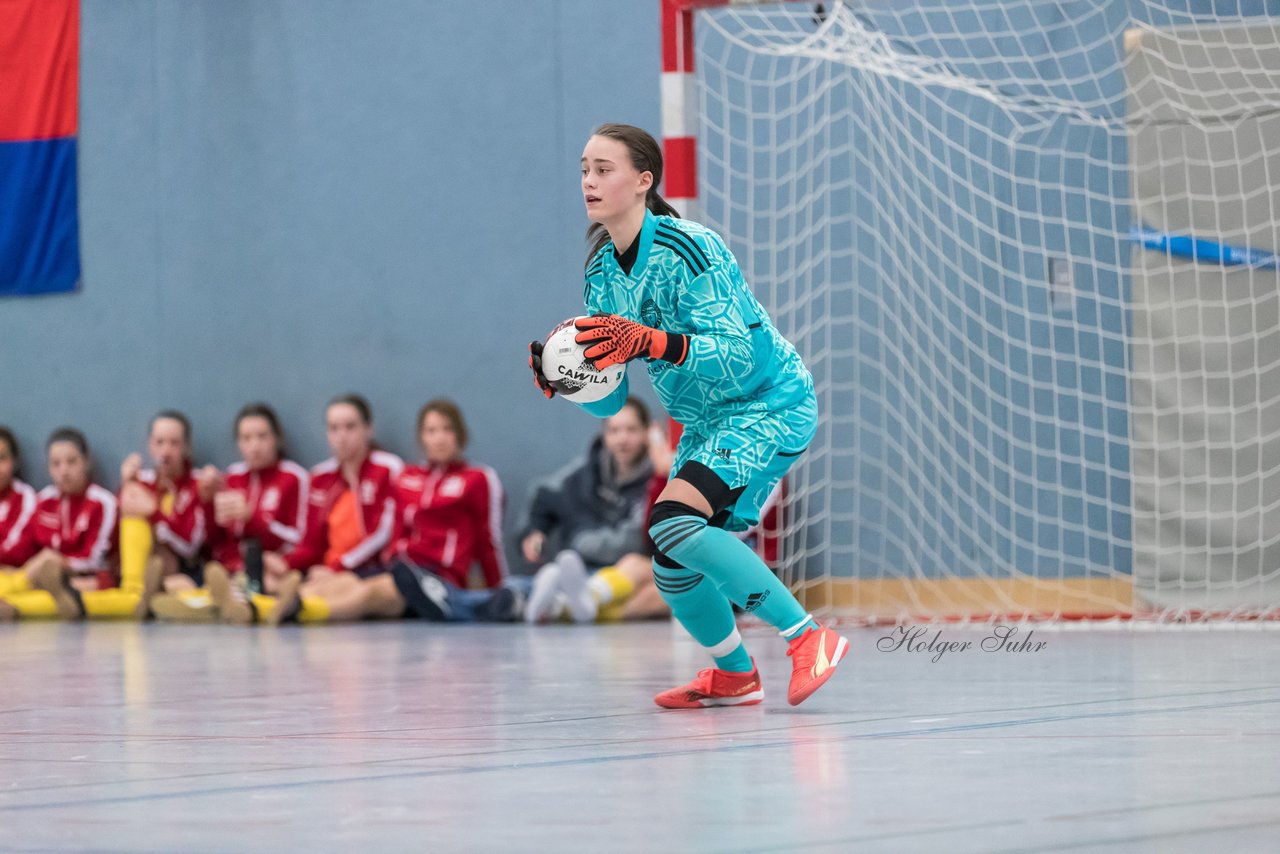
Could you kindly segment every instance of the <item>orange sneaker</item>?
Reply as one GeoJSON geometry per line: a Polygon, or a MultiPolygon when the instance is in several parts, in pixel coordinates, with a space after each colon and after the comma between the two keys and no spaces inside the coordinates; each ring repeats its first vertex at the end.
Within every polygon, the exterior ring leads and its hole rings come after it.
{"type": "Polygon", "coordinates": [[[658,706],[673,709],[689,709],[713,706],[752,705],[760,703],[764,696],[758,672],[753,663],[753,670],[749,673],[739,673],[710,668],[699,671],[697,677],[689,684],[663,692],[654,698],[658,706]]]}
{"type": "Polygon", "coordinates": [[[831,630],[820,625],[815,629],[807,630],[790,642],[787,655],[793,657],[793,670],[788,692],[788,702],[794,706],[804,701],[832,676],[836,666],[848,650],[848,640],[831,630]]]}

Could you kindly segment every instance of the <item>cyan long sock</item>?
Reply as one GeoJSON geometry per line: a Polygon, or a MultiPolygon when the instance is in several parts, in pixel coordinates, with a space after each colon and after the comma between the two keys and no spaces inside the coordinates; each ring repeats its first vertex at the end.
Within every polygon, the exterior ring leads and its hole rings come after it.
{"type": "Polygon", "coordinates": [[[741,639],[730,603],[709,579],[684,567],[666,567],[656,561],[653,568],[656,587],[672,610],[673,615],[699,644],[708,650],[720,670],[748,673],[753,670],[753,664],[741,639]]]}
{"type": "Polygon", "coordinates": [[[650,534],[657,549],[672,560],[712,580],[721,593],[745,611],[753,613],[789,637],[793,637],[814,623],[795,597],[746,543],[723,529],[708,526],[705,516],[683,515],[660,521],[650,528],[650,534]]]}

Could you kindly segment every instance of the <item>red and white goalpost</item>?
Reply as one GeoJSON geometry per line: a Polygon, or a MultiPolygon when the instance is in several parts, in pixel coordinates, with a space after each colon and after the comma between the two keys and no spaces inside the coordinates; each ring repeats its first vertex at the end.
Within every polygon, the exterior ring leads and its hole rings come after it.
{"type": "Polygon", "coordinates": [[[694,72],[694,9],[726,4],[729,0],[658,0],[661,4],[661,49],[662,55],[661,100],[664,165],[664,195],[685,218],[698,219],[697,196],[697,83],[694,72]]]}
{"type": "Polygon", "coordinates": [[[1280,137],[1280,15],[1187,11],[1184,4],[1139,0],[1129,4],[1048,4],[1035,0],[909,0],[899,3],[732,0],[661,0],[663,193],[679,211],[721,232],[780,331],[794,342],[814,374],[822,419],[817,438],[789,475],[776,567],[814,610],[863,621],[1148,618],[1152,621],[1251,620],[1280,613],[1280,251],[1280,150],[1264,141],[1280,137]]]}

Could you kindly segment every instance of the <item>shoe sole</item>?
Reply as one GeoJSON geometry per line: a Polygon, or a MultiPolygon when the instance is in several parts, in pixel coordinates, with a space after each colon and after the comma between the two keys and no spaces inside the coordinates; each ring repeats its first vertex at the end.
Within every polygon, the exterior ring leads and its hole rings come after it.
{"type": "Polygon", "coordinates": [[[802,693],[788,695],[788,701],[790,705],[795,706],[800,704],[820,688],[834,673],[838,664],[848,651],[848,640],[841,636],[827,671],[807,684],[802,693]]]}
{"type": "Polygon", "coordinates": [[[665,705],[658,703],[659,707],[666,709],[704,709],[715,708],[719,705],[759,705],[760,701],[764,699],[764,690],[753,691],[749,694],[743,694],[739,697],[710,697],[698,700],[698,705],[665,705]]]}
{"type": "Polygon", "coordinates": [[[224,569],[214,570],[207,567],[205,580],[214,606],[218,613],[219,620],[235,625],[248,625],[254,622],[254,610],[248,603],[238,602],[233,596],[230,579],[224,569]]]}
{"type": "Polygon", "coordinates": [[[765,693],[761,689],[756,691],[736,697],[716,698],[707,698],[697,701],[697,704],[685,705],[664,705],[655,698],[655,703],[661,708],[677,710],[686,710],[725,706],[754,705],[762,702],[765,693]]]}
{"type": "Polygon", "coordinates": [[[164,565],[157,557],[153,556],[147,560],[144,571],[143,588],[140,595],[139,602],[135,609],[134,616],[135,620],[144,621],[152,616],[151,601],[161,592],[164,585],[164,565]]]}
{"type": "Polygon", "coordinates": [[[277,593],[277,600],[274,606],[268,614],[264,622],[269,627],[279,627],[286,618],[300,603],[299,591],[303,583],[302,575],[295,570],[286,575],[281,581],[277,593]]]}
{"type": "Polygon", "coordinates": [[[211,601],[207,604],[191,605],[179,597],[166,594],[159,594],[152,599],[150,605],[151,611],[158,620],[187,623],[215,623],[218,619],[218,611],[211,601]]]}
{"type": "Polygon", "coordinates": [[[84,620],[87,616],[80,608],[74,596],[66,591],[54,591],[49,591],[54,599],[56,609],[60,618],[66,621],[76,622],[84,620]]]}
{"type": "Polygon", "coordinates": [[[68,621],[81,621],[87,616],[81,609],[74,594],[66,587],[67,583],[61,566],[49,563],[38,568],[31,579],[33,587],[49,593],[54,600],[58,618],[68,621]]]}

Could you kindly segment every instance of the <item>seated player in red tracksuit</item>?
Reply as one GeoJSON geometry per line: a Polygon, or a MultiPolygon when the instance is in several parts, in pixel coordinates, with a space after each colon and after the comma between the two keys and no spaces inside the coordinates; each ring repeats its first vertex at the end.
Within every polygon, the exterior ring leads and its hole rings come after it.
{"type": "Polygon", "coordinates": [[[427,402],[418,415],[419,440],[427,463],[406,470],[397,481],[398,536],[388,554],[392,577],[405,605],[403,615],[434,621],[512,621],[520,617],[528,581],[509,578],[502,543],[502,520],[505,498],[499,478],[490,467],[467,462],[462,456],[469,437],[461,411],[452,401],[440,399],[427,402]],[[469,572],[476,564],[482,570],[485,590],[469,589],[469,572]]]}
{"type": "Polygon", "coordinates": [[[433,400],[424,406],[418,416],[418,436],[426,458],[425,464],[406,468],[395,480],[396,532],[383,558],[392,571],[361,580],[336,575],[326,590],[302,598],[302,614],[313,611],[326,613],[330,621],[409,616],[438,621],[486,620],[507,622],[518,618],[523,596],[509,585],[501,540],[501,523],[504,498],[500,482],[491,468],[469,463],[460,455],[467,442],[467,429],[459,408],[449,400],[433,400]],[[480,566],[487,589],[465,589],[472,566],[480,566]]]}
{"type": "MultiPolygon", "coordinates": [[[[82,595],[89,596],[93,591],[115,592],[115,575],[110,566],[114,551],[117,514],[116,496],[92,481],[90,449],[82,433],[72,428],[60,428],[52,433],[46,445],[51,485],[37,494],[35,507],[19,538],[6,548],[6,559],[23,565],[23,577],[33,589],[11,592],[6,597],[2,616],[83,618],[86,611],[82,595]]],[[[94,616],[119,616],[109,610],[119,603],[109,600],[107,612],[90,609],[94,616]]],[[[132,596],[126,615],[137,601],[132,596]]]]}
{"type": "MultiPolygon", "coordinates": [[[[6,427],[0,425],[0,599],[9,592],[20,592],[30,588],[21,567],[31,556],[17,550],[23,541],[24,531],[34,514],[37,501],[35,490],[18,478],[20,471],[19,445],[13,433],[6,427]]],[[[0,609],[8,610],[1,604],[0,609]]]]}
{"type": "Polygon", "coordinates": [[[296,616],[301,622],[325,621],[330,616],[324,606],[325,591],[347,589],[351,584],[385,571],[379,557],[391,539],[395,524],[394,481],[403,468],[403,462],[394,454],[374,449],[371,407],[361,396],[350,394],[333,399],[325,409],[327,439],[334,456],[312,468],[307,492],[305,528],[297,545],[283,555],[271,551],[264,554],[266,584],[277,591],[277,599],[255,598],[248,604],[236,601],[211,581],[210,588],[222,616],[232,622],[248,622],[258,618],[272,625],[296,616]],[[303,595],[315,600],[311,608],[298,610],[303,595]]]}
{"type": "Polygon", "coordinates": [[[151,597],[163,589],[172,592],[195,589],[202,581],[203,553],[208,531],[208,514],[191,461],[191,426],[188,417],[174,410],[162,410],[151,419],[146,450],[154,468],[144,468],[141,454],[132,454],[121,464],[120,589],[140,596],[136,617],[146,617],[151,597]]]}
{"type": "MultiPolygon", "coordinates": [[[[250,403],[241,409],[234,420],[234,433],[241,458],[224,473],[209,465],[198,474],[202,495],[211,498],[209,545],[212,560],[203,567],[206,586],[220,588],[221,595],[228,595],[233,585],[240,596],[277,592],[274,586],[281,576],[264,574],[265,555],[279,562],[301,540],[305,525],[309,474],[302,466],[282,457],[282,433],[277,413],[266,403],[250,403]]],[[[213,607],[211,590],[199,590],[172,595],[160,594],[151,598],[150,607],[155,616],[178,621],[209,621],[219,616],[213,607]]]]}

